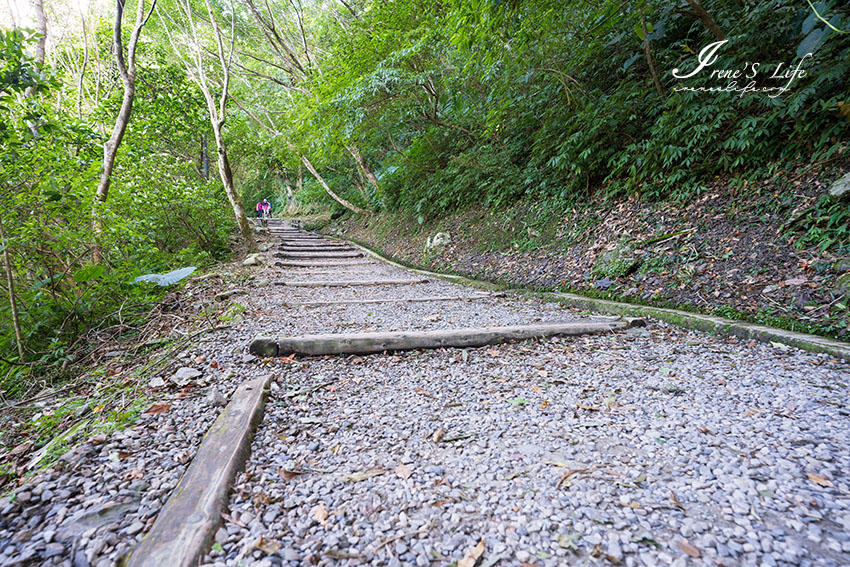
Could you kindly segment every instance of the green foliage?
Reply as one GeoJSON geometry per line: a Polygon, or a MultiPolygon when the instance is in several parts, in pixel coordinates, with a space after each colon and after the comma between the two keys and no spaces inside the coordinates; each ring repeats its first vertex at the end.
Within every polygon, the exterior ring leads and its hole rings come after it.
{"type": "MultiPolygon", "coordinates": [[[[695,89],[723,84],[707,70],[685,81],[672,77],[671,69],[692,69],[698,52],[714,38],[702,22],[669,2],[649,1],[625,4],[611,0],[591,5],[550,0],[460,0],[439,4],[424,0],[372,4],[340,32],[326,34],[323,45],[328,52],[323,73],[310,84],[321,104],[295,111],[304,126],[294,132],[302,147],[324,147],[324,164],[346,163],[340,140],[357,142],[380,175],[381,189],[369,205],[404,210],[424,220],[476,203],[500,209],[523,197],[554,201],[564,207],[588,198],[601,188],[608,197],[630,192],[652,199],[688,199],[700,193],[707,182],[721,174],[757,179],[772,175],[776,163],[840,159],[850,130],[850,102],[847,98],[846,78],[850,73],[850,36],[835,32],[806,5],[780,0],[752,4],[705,2],[705,6],[729,40],[712,69],[742,69],[747,63],[760,62],[759,87],[786,83],[769,77],[777,65],[796,66],[810,50],[815,54],[802,60],[805,76],[794,79],[786,93],[773,99],[766,94],[712,93],[676,89],[685,86],[695,89]],[[660,97],[652,85],[643,40],[648,40],[664,92],[660,97]],[[648,34],[644,39],[641,23],[645,19],[648,34]]],[[[820,2],[815,6],[836,29],[850,23],[849,9],[838,2],[820,2]]]]}
{"type": "MultiPolygon", "coordinates": [[[[93,208],[94,192],[99,176],[103,138],[94,122],[81,121],[76,111],[56,104],[64,77],[56,67],[36,65],[29,55],[32,40],[19,31],[0,32],[0,214],[14,287],[0,292],[0,387],[8,396],[25,390],[34,378],[56,379],[81,355],[84,338],[95,330],[126,329],[140,321],[163,292],[131,283],[136,276],[189,265],[204,266],[223,258],[229,251],[228,239],[235,227],[219,182],[204,176],[193,159],[207,131],[198,93],[180,70],[161,61],[140,65],[135,111],[118,157],[108,201],[93,208]],[[15,294],[25,360],[19,358],[9,294],[15,294]],[[100,218],[104,229],[95,243],[92,231],[93,214],[100,218]],[[96,263],[90,253],[96,243],[103,252],[103,259],[96,263]]],[[[109,125],[120,104],[120,97],[109,96],[89,111],[109,125]]],[[[108,45],[103,57],[109,59],[108,45]]]]}

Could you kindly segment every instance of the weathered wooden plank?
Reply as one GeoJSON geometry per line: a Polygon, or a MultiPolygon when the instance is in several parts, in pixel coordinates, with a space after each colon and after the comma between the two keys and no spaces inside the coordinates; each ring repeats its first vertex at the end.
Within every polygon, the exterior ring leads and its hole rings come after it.
{"type": "Polygon", "coordinates": [[[476,294],[478,295],[460,296],[429,296],[409,298],[392,298],[370,299],[348,300],[325,301],[303,302],[288,302],[288,305],[298,307],[317,307],[341,305],[372,304],[397,303],[430,302],[455,301],[468,301],[485,299],[493,296],[490,294],[476,294]]]}
{"type": "Polygon", "coordinates": [[[471,328],[425,331],[308,335],[286,338],[257,337],[250,345],[250,353],[262,356],[275,356],[293,353],[303,355],[362,354],[401,350],[445,348],[450,347],[475,347],[515,340],[547,337],[559,335],[578,335],[613,331],[643,324],[642,320],[621,321],[556,323],[519,326],[471,328]]]}
{"type": "Polygon", "coordinates": [[[221,522],[221,514],[228,502],[230,485],[247,458],[253,431],[262,416],[264,395],[270,381],[270,375],[246,382],[238,387],[230,402],[216,420],[205,436],[194,459],[158,516],[149,533],[132,552],[125,565],[129,567],[195,567],[201,562],[221,522]]]}
{"type": "Polygon", "coordinates": [[[357,258],[365,256],[359,251],[336,251],[334,252],[279,252],[274,254],[275,257],[280,258],[290,258],[294,259],[305,258],[357,258]]]}
{"type": "Polygon", "coordinates": [[[359,252],[354,248],[345,246],[331,245],[282,245],[277,249],[284,252],[359,252]]]}
{"type": "Polygon", "coordinates": [[[375,261],[366,259],[354,259],[352,260],[328,261],[323,262],[318,260],[314,261],[299,261],[295,260],[285,261],[277,261],[273,264],[278,267],[335,267],[352,266],[372,264],[373,265],[377,264],[375,261]]]}
{"type": "Polygon", "coordinates": [[[284,239],[281,244],[281,246],[292,246],[315,247],[322,247],[351,248],[356,248],[348,243],[341,242],[337,242],[321,239],[314,239],[296,240],[284,239]]]}
{"type": "Polygon", "coordinates": [[[320,280],[298,281],[285,280],[273,282],[275,285],[291,287],[344,287],[367,286],[394,285],[409,285],[427,283],[429,279],[384,279],[382,280],[320,280]]]}

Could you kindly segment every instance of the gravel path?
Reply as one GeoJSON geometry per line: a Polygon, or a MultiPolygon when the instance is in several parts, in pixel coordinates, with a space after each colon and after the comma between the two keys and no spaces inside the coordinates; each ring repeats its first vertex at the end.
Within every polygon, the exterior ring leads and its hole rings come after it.
{"type": "Polygon", "coordinates": [[[229,394],[243,380],[272,373],[272,390],[250,459],[231,496],[230,513],[204,563],[209,566],[388,565],[472,565],[471,551],[481,551],[477,566],[562,565],[850,565],[850,435],[847,385],[850,366],[823,355],[682,331],[662,324],[617,333],[485,347],[363,356],[260,360],[245,354],[248,341],[256,335],[441,328],[576,320],[587,316],[559,306],[513,296],[441,302],[298,306],[298,302],[429,296],[473,296],[482,292],[441,280],[415,285],[336,288],[295,288],[273,285],[278,280],[417,278],[411,272],[381,264],[326,268],[246,267],[244,282],[219,297],[217,308],[230,316],[232,328],[211,333],[179,356],[161,379],[183,366],[201,371],[187,390],[171,385],[155,391],[172,406],[163,414],[146,414],[129,429],[92,440],[0,501],[0,565],[111,566],[146,533],[229,394]]]}

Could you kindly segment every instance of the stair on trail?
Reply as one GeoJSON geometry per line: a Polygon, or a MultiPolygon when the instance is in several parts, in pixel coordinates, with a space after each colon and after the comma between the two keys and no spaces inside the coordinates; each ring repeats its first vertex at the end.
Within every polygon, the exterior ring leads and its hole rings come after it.
{"type": "Polygon", "coordinates": [[[319,251],[314,252],[278,252],[274,254],[274,257],[288,259],[317,259],[322,258],[331,259],[354,258],[359,258],[364,256],[363,252],[357,251],[325,252],[319,251]]]}
{"type": "Polygon", "coordinates": [[[258,321],[286,320],[266,343],[285,344],[289,337],[341,333],[345,335],[366,332],[378,333],[377,337],[368,336],[359,343],[364,352],[373,352],[376,344],[388,345],[387,350],[399,348],[432,348],[449,345],[453,340],[458,346],[495,343],[518,338],[542,337],[560,334],[607,332],[628,327],[631,323],[607,319],[577,324],[562,320],[566,312],[569,320],[576,317],[558,306],[544,307],[553,314],[551,318],[541,318],[537,304],[487,294],[440,279],[411,277],[410,271],[364,257],[364,252],[345,242],[336,242],[308,232],[280,226],[270,230],[282,242],[273,256],[282,259],[273,265],[282,270],[284,278],[271,281],[282,294],[280,308],[260,307],[258,321]],[[418,333],[426,334],[410,342],[410,337],[418,333]],[[547,320],[555,319],[554,326],[546,326],[547,320]],[[439,333],[449,333],[449,339],[439,333]],[[428,333],[438,332],[436,338],[428,333]]]}

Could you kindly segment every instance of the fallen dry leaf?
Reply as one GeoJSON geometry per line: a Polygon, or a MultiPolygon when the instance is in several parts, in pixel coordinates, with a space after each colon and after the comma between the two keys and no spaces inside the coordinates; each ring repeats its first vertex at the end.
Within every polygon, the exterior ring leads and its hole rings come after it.
{"type": "Polygon", "coordinates": [[[105,405],[101,404],[102,405],[98,405],[92,408],[92,413],[99,413],[103,411],[105,407],[105,405]]]}
{"type": "Polygon", "coordinates": [[[555,488],[558,489],[572,476],[578,473],[587,472],[588,469],[584,468],[579,469],[573,469],[568,471],[562,475],[555,488]]]}
{"type": "Polygon", "coordinates": [[[283,547],[278,541],[272,539],[268,539],[261,535],[254,545],[255,548],[258,549],[268,555],[276,553],[283,547]]]}
{"type": "Polygon", "coordinates": [[[431,393],[430,392],[419,387],[415,387],[415,392],[421,395],[424,395],[428,397],[435,398],[435,396],[431,393]]]}
{"type": "Polygon", "coordinates": [[[127,481],[144,478],[144,474],[142,470],[137,468],[126,471],[122,476],[122,480],[127,481]]]}
{"type": "Polygon", "coordinates": [[[320,503],[311,510],[311,514],[317,521],[317,522],[323,526],[327,526],[328,522],[327,523],[328,514],[325,508],[324,503],[320,503]]]}
{"type": "Polygon", "coordinates": [[[163,414],[169,411],[172,403],[166,402],[159,402],[154,404],[145,411],[145,413],[150,414],[163,414]]]}
{"type": "Polygon", "coordinates": [[[486,546],[485,540],[482,539],[476,546],[467,551],[466,555],[457,563],[457,567],[474,567],[479,559],[484,553],[486,546]]]}
{"type": "Polygon", "coordinates": [[[394,470],[397,476],[403,480],[409,479],[412,474],[412,472],[408,466],[401,462],[394,470]]]}
{"type": "Polygon", "coordinates": [[[341,481],[355,482],[359,482],[370,478],[376,476],[384,474],[388,469],[369,469],[369,470],[353,473],[340,477],[341,481]]]}
{"type": "Polygon", "coordinates": [[[590,411],[600,411],[599,408],[598,408],[580,403],[576,403],[577,407],[583,409],[590,411]]]}
{"type": "Polygon", "coordinates": [[[242,528],[246,528],[246,525],[237,519],[232,517],[229,515],[225,513],[220,513],[221,517],[227,522],[231,523],[237,526],[242,528]]]}
{"type": "Polygon", "coordinates": [[[686,510],[685,508],[677,498],[675,494],[671,492],[671,494],[670,498],[673,505],[679,508],[684,511],[686,510]]]}
{"type": "Polygon", "coordinates": [[[687,540],[684,540],[676,542],[676,547],[682,552],[694,558],[700,558],[701,554],[700,550],[691,544],[687,540]]]}
{"type": "Polygon", "coordinates": [[[432,436],[432,441],[435,443],[439,443],[442,439],[446,432],[446,430],[442,428],[441,428],[434,432],[432,436]]]}
{"type": "Polygon", "coordinates": [[[808,471],[807,475],[809,480],[821,486],[830,488],[834,486],[832,482],[826,478],[820,475],[808,471]]]}
{"type": "Polygon", "coordinates": [[[284,480],[288,482],[292,480],[303,473],[301,470],[291,470],[285,469],[281,467],[277,467],[277,471],[284,480]]]}

